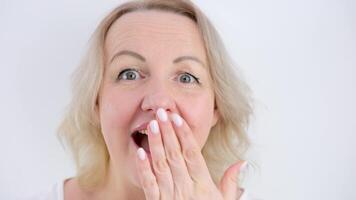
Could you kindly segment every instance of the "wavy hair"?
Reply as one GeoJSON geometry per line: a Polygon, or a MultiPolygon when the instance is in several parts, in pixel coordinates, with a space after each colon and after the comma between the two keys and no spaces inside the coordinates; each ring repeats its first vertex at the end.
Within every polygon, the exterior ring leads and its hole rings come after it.
{"type": "Polygon", "coordinates": [[[114,9],[102,20],[89,40],[87,50],[80,63],[72,75],[72,98],[67,106],[63,119],[58,128],[58,136],[72,152],[76,167],[76,176],[81,187],[94,187],[100,184],[105,178],[108,168],[109,154],[101,132],[100,123],[97,117],[97,99],[103,77],[104,67],[104,43],[108,30],[115,21],[126,13],[142,10],[159,10],[171,12],[188,17],[195,22],[203,39],[208,60],[209,72],[212,79],[216,105],[220,116],[218,121],[211,131],[202,152],[214,182],[218,183],[228,165],[239,160],[245,159],[246,153],[250,145],[247,130],[250,116],[253,112],[252,105],[251,91],[248,86],[242,79],[241,74],[229,56],[217,31],[203,12],[189,0],[140,0],[127,2],[114,9]]]}

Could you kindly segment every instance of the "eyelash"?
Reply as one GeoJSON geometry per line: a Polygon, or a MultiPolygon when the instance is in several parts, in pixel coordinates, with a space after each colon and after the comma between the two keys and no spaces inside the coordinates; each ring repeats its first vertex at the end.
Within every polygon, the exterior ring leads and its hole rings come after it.
{"type": "Polygon", "coordinates": [[[195,76],[187,72],[183,72],[179,75],[188,75],[192,77],[198,85],[199,84],[200,84],[199,78],[198,78],[195,76]]]}
{"type": "MultiPolygon", "coordinates": [[[[122,79],[122,75],[126,72],[130,71],[134,71],[138,73],[139,75],[139,70],[138,70],[134,68],[128,68],[123,70],[122,70],[117,77],[117,80],[121,80],[122,79]]],[[[188,75],[192,77],[195,81],[197,84],[201,84],[198,77],[195,76],[190,73],[186,72],[183,71],[180,75],[188,75]]]]}
{"type": "Polygon", "coordinates": [[[138,72],[140,71],[134,68],[128,68],[123,70],[118,74],[117,79],[117,80],[121,80],[122,79],[122,75],[126,72],[130,71],[134,71],[138,73],[139,75],[140,73],[138,72]]]}

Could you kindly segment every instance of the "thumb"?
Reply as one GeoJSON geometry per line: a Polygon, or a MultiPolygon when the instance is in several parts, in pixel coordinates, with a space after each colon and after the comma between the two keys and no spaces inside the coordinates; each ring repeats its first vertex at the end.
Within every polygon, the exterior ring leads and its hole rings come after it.
{"type": "Polygon", "coordinates": [[[247,161],[240,161],[230,166],[225,172],[220,182],[219,188],[225,200],[235,200],[241,195],[238,195],[238,191],[241,190],[238,186],[238,174],[241,174],[245,169],[247,165],[247,161]]]}

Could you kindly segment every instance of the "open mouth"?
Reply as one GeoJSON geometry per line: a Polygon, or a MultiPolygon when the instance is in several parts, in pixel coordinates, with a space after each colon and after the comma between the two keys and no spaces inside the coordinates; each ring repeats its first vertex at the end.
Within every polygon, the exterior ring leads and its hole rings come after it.
{"type": "Polygon", "coordinates": [[[145,153],[150,153],[148,139],[148,135],[147,135],[148,133],[146,129],[142,129],[144,130],[139,130],[132,133],[131,136],[132,137],[134,142],[137,146],[137,147],[141,147],[147,152],[145,153]]]}

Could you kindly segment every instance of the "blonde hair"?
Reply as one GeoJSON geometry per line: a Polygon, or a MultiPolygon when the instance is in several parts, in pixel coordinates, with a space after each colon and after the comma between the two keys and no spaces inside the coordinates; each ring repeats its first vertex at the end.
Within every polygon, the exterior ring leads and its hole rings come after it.
{"type": "Polygon", "coordinates": [[[250,143],[246,133],[249,122],[249,118],[252,113],[252,100],[249,87],[244,82],[226,51],[220,36],[206,16],[190,1],[186,0],[145,0],[143,1],[131,1],[123,4],[111,11],[101,22],[90,39],[88,50],[72,77],[72,98],[57,132],[59,136],[71,150],[75,162],[79,184],[83,187],[95,187],[103,181],[107,172],[109,159],[109,154],[100,129],[100,123],[96,116],[97,108],[97,99],[104,72],[104,43],[108,30],[117,19],[126,13],[138,10],[159,10],[172,12],[189,17],[195,22],[202,36],[206,50],[210,74],[212,79],[216,104],[220,117],[217,123],[211,130],[206,143],[203,148],[202,152],[214,182],[218,183],[228,165],[244,158],[250,143]]]}

